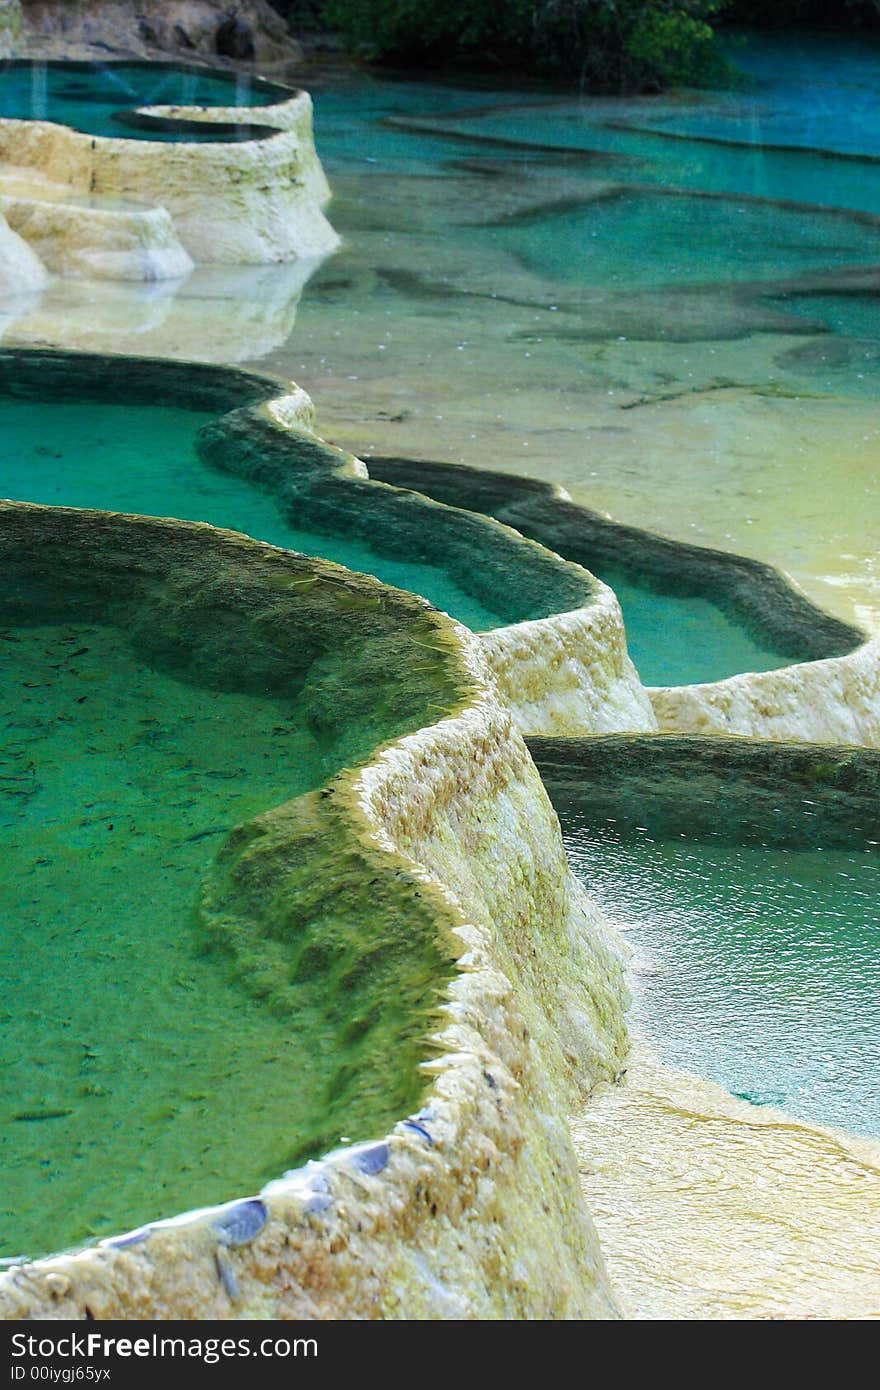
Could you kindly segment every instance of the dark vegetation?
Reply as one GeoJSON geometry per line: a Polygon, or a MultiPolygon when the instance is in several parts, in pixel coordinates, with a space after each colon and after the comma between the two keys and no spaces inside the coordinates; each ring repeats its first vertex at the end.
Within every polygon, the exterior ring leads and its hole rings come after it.
{"type": "Polygon", "coordinates": [[[768,0],[729,0],[724,7],[724,18],[738,23],[766,27],[774,27],[798,25],[816,25],[841,29],[861,29],[880,26],[880,0],[768,0]]]}
{"type": "Polygon", "coordinates": [[[820,25],[851,29],[880,29],[880,0],[271,0],[295,31],[326,28],[338,32],[353,53],[370,61],[437,67],[454,61],[572,80],[596,91],[653,91],[678,83],[702,84],[730,73],[714,42],[719,25],[803,26],[820,25]]]}

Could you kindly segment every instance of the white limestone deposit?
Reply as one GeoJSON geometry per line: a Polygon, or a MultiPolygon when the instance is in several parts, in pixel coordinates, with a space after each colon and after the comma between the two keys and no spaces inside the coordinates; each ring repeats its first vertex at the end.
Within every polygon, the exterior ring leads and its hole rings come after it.
{"type": "Polygon", "coordinates": [[[46,270],[38,256],[16,232],[12,230],[5,219],[0,215],[0,297],[13,299],[42,289],[48,281],[46,270]]]}
{"type": "Polygon", "coordinates": [[[322,211],[330,190],[314,147],[311,98],[303,91],[274,106],[247,108],[175,108],[175,113],[193,121],[251,123],[272,127],[278,132],[261,138],[178,143],[88,135],[48,121],[0,119],[0,176],[10,184],[9,206],[25,236],[33,235],[48,263],[66,272],[152,280],[183,275],[194,262],[221,264],[263,264],[325,255],[338,245],[338,238],[322,211]],[[138,208],[119,208],[119,199],[138,208]]]}
{"type": "Polygon", "coordinates": [[[697,734],[740,734],[769,739],[854,744],[880,748],[880,635],[845,656],[794,665],[767,672],[741,674],[716,683],[651,689],[648,693],[661,731],[697,734]]]}
{"type": "Polygon", "coordinates": [[[601,1088],[573,1118],[572,1128],[584,1195],[596,1222],[609,1270],[626,1317],[640,1319],[876,1319],[880,1314],[880,1271],[876,1257],[880,1233],[880,1143],[806,1122],[771,1107],[750,1105],[702,1078],[662,1064],[643,1044],[629,1054],[625,1084],[601,1088]]]}
{"type": "Polygon", "coordinates": [[[650,700],[628,655],[624,625],[618,601],[610,588],[594,580],[595,593],[590,603],[572,611],[496,629],[480,635],[482,647],[501,694],[525,734],[556,736],[654,730],[658,725],[650,700]]]}
{"type": "Polygon", "coordinates": [[[68,186],[56,184],[34,172],[0,167],[0,208],[9,224],[52,271],[67,275],[80,275],[93,279],[148,281],[181,278],[193,268],[193,261],[181,245],[168,212],[163,207],[149,207],[114,198],[70,193],[68,186]]]}

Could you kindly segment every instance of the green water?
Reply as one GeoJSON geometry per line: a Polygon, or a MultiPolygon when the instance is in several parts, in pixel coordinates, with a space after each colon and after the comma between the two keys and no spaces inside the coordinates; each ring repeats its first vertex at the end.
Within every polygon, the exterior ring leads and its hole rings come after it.
{"type": "Polygon", "coordinates": [[[216,132],[190,132],[182,135],[123,124],[115,118],[117,112],[148,106],[256,107],[270,104],[289,95],[286,89],[218,73],[192,72],[166,65],[112,63],[102,64],[31,63],[0,65],[0,117],[46,120],[63,124],[90,135],[169,142],[218,139],[216,132]]]}
{"type": "Polygon", "coordinates": [[[625,934],[635,953],[634,1020],[669,1063],[701,1074],[754,1103],[782,1106],[796,1116],[880,1137],[880,1080],[875,1063],[880,1026],[880,914],[880,861],[872,850],[810,850],[653,838],[647,828],[622,835],[613,821],[596,825],[574,812],[563,816],[565,842],[575,872],[625,934]]]}
{"type": "MultiPolygon", "coordinates": [[[[475,631],[490,630],[508,620],[465,592],[449,574],[437,567],[380,555],[362,542],[340,536],[321,535],[285,523],[270,495],[237,477],[204,465],[194,444],[200,428],[214,418],[211,414],[172,407],[65,403],[47,404],[0,398],[0,492],[16,500],[173,516],[237,529],[275,545],[328,558],[355,570],[370,573],[391,585],[420,593],[475,631]]],[[[707,600],[680,598],[650,591],[616,576],[608,576],[624,607],[629,650],[645,682],[652,684],[675,684],[718,679],[738,671],[772,669],[787,659],[758,643],[707,600]]],[[[517,589],[528,581],[525,574],[516,576],[517,589]]]]}
{"type": "Polygon", "coordinates": [[[0,888],[0,1256],[39,1253],[252,1190],[282,1171],[321,1104],[319,1058],[328,1043],[307,1010],[294,1019],[278,1017],[229,980],[222,962],[197,952],[193,908],[200,880],[232,826],[321,782],[329,770],[294,702],[197,689],[147,668],[106,628],[21,628],[0,633],[0,850],[4,867],[0,888]]]}
{"type": "Polygon", "coordinates": [[[370,573],[391,585],[420,593],[475,631],[486,630],[506,621],[467,593],[442,569],[379,555],[364,543],[339,536],[320,535],[286,524],[269,495],[230,474],[206,467],[195,448],[198,430],[215,418],[212,414],[166,406],[128,406],[93,403],[36,403],[24,400],[0,399],[0,493],[14,500],[169,516],[236,529],[275,545],[330,559],[355,570],[370,573]]]}

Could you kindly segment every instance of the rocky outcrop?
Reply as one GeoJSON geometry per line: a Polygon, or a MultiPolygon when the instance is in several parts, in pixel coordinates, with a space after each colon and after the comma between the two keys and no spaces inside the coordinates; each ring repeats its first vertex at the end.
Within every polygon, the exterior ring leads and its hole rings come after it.
{"type": "Polygon", "coordinates": [[[0,214],[0,298],[17,297],[43,289],[48,279],[45,268],[37,255],[17,233],[11,229],[5,219],[0,214]]]}
{"type": "Polygon", "coordinates": [[[0,0],[0,58],[10,57],[15,52],[20,34],[22,22],[21,4],[19,0],[0,0]]]}
{"type": "MultiPolygon", "coordinates": [[[[149,58],[161,55],[256,64],[261,67],[299,62],[301,48],[290,35],[283,20],[266,0],[104,0],[97,5],[88,0],[24,0],[23,50],[38,56],[55,56],[62,51],[69,57],[114,53],[149,58]]],[[[11,5],[7,2],[5,9],[18,9],[18,0],[11,5]]]]}

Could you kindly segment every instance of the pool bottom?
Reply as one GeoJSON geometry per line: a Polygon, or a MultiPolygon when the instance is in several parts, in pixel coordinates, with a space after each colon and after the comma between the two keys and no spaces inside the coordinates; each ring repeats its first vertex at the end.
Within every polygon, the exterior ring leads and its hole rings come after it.
{"type": "Polygon", "coordinates": [[[105,628],[79,625],[8,630],[1,633],[3,650],[0,827],[4,872],[0,886],[2,1012],[0,1255],[37,1254],[124,1229],[186,1207],[227,1200],[233,1190],[252,1190],[290,1164],[316,1125],[323,1142],[322,1100],[333,1043],[317,1009],[284,1019],[231,980],[223,958],[206,955],[194,914],[200,880],[234,825],[321,782],[324,760],[294,703],[196,688],[150,669],[105,628]]]}

